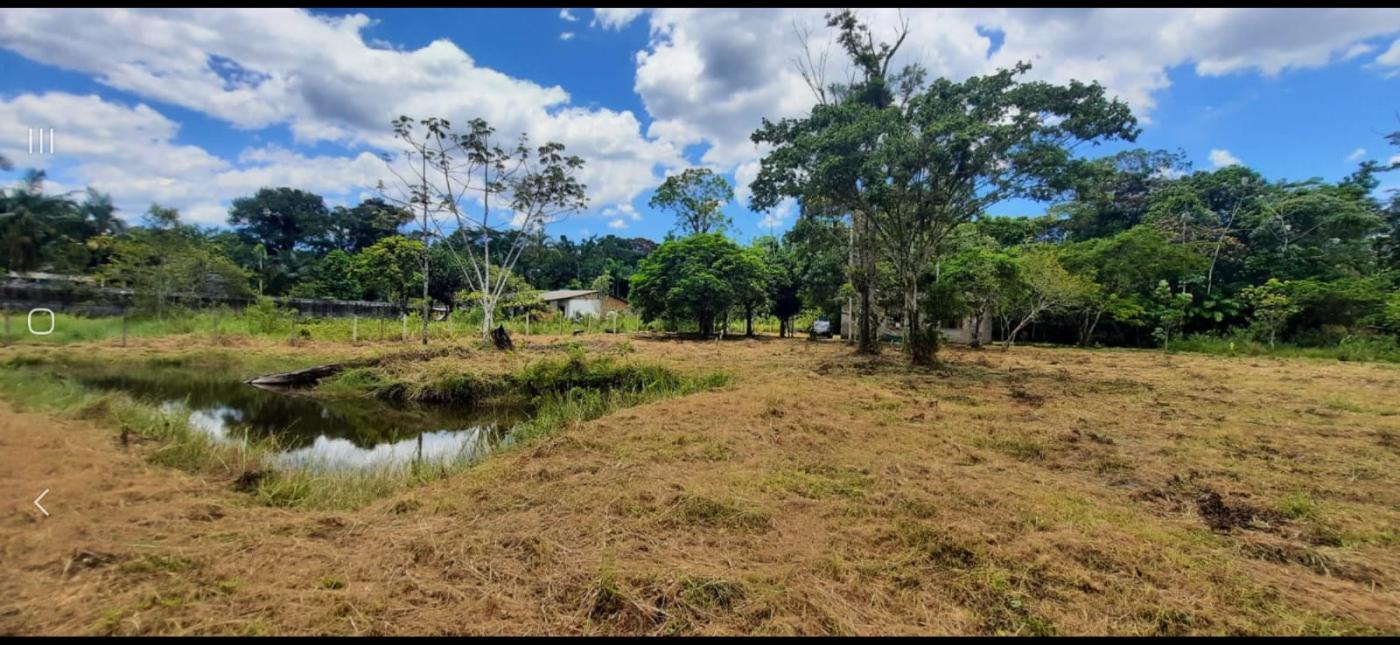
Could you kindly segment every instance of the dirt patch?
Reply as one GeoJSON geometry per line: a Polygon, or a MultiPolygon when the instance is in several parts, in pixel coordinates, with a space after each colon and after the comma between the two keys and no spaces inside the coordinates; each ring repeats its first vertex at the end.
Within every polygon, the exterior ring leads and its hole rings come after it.
{"type": "Polygon", "coordinates": [[[1212,530],[1220,532],[1229,532],[1234,529],[1274,531],[1286,521],[1280,512],[1254,507],[1242,502],[1232,502],[1227,504],[1224,498],[1217,491],[1205,491],[1196,499],[1196,508],[1201,518],[1212,530]]]}

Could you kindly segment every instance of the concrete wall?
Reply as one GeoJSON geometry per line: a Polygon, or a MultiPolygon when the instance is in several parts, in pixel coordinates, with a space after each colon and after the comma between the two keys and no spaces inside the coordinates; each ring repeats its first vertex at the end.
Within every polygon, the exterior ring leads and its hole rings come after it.
{"type": "MultiPolygon", "coordinates": [[[[972,342],[973,328],[973,319],[969,317],[961,320],[957,326],[951,327],[940,327],[940,331],[947,342],[962,344],[968,344],[972,342]]],[[[981,343],[991,343],[992,324],[991,317],[987,316],[982,322],[980,337],[981,343]]]]}
{"type": "Polygon", "coordinates": [[[565,303],[565,317],[572,319],[577,316],[587,316],[602,317],[602,300],[595,295],[572,298],[568,299],[565,303]]]}

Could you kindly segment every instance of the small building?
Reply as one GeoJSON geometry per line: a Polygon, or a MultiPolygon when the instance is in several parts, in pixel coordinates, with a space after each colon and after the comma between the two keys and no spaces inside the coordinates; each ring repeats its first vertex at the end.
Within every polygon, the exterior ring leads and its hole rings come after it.
{"type": "Polygon", "coordinates": [[[625,300],[593,290],[556,290],[541,293],[540,297],[552,310],[560,313],[570,319],[587,316],[602,317],[613,311],[623,312],[629,307],[625,300]]]}

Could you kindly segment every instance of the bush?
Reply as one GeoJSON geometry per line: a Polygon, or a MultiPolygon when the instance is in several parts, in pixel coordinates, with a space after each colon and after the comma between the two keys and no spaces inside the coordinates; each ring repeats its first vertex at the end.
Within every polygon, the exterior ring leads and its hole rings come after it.
{"type": "Polygon", "coordinates": [[[270,334],[278,332],[283,327],[290,325],[296,314],[295,310],[281,307],[271,298],[259,297],[255,303],[244,309],[244,316],[251,334],[270,334]]]}

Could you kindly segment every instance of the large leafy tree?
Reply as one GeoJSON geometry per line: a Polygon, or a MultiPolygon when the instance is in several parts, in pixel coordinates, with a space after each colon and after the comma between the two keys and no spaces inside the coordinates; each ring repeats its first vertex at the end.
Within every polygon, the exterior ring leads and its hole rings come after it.
{"type": "Polygon", "coordinates": [[[296,249],[312,249],[325,247],[329,212],[321,195],[289,187],[265,188],[260,189],[252,196],[234,199],[229,210],[228,222],[235,231],[249,243],[262,244],[273,254],[287,254],[296,249]]]}
{"type": "Polygon", "coordinates": [[[654,193],[649,202],[650,207],[671,211],[676,218],[678,228],[682,235],[724,232],[732,223],[722,211],[722,207],[734,199],[733,191],[728,181],[707,168],[687,168],[680,173],[667,177],[654,193]]]}
{"type": "Polygon", "coordinates": [[[1107,98],[1101,85],[1076,82],[1064,86],[1017,80],[1031,68],[1022,62],[1013,69],[957,82],[941,78],[911,95],[905,104],[881,108],[862,101],[816,106],[806,118],[767,122],[753,137],[775,148],[765,159],[753,187],[757,206],[772,206],[780,197],[816,193],[838,200],[868,218],[882,259],[891,265],[899,285],[911,361],[921,364],[933,361],[937,334],[921,320],[919,285],[941,240],[957,225],[984,213],[988,206],[1010,198],[1049,199],[1071,188],[1083,164],[1071,156],[1071,149],[1081,143],[1117,138],[1132,140],[1138,132],[1127,105],[1107,98]]]}
{"type": "Polygon", "coordinates": [[[251,248],[261,247],[263,251],[253,267],[265,291],[276,294],[284,293],[302,280],[309,279],[317,258],[316,253],[328,249],[327,231],[329,211],[320,195],[290,187],[266,188],[259,189],[253,196],[234,199],[229,210],[228,222],[240,239],[251,248]]]}
{"type": "Polygon", "coordinates": [[[1384,223],[1372,205],[1355,192],[1341,186],[1308,182],[1303,184],[1284,187],[1276,198],[1267,201],[1247,219],[1249,252],[1244,265],[1254,278],[1251,282],[1258,284],[1271,277],[1287,280],[1308,278],[1331,279],[1369,274],[1377,268],[1372,237],[1383,229],[1384,223]]]}
{"type": "Polygon", "coordinates": [[[662,319],[675,323],[690,321],[696,322],[701,335],[708,337],[715,332],[717,318],[738,304],[748,287],[745,281],[751,277],[753,258],[742,248],[722,235],[709,233],[668,240],[641,262],[632,280],[632,303],[647,321],[662,319]]]}
{"type": "Polygon", "coordinates": [[[146,226],[132,228],[118,235],[106,235],[95,238],[97,245],[108,249],[108,258],[99,273],[110,284],[126,286],[135,292],[138,310],[162,317],[177,298],[187,304],[219,301],[229,298],[243,298],[251,295],[247,272],[228,257],[197,228],[181,223],[177,211],[152,205],[146,226]]]}
{"type": "Polygon", "coordinates": [[[1145,220],[1157,193],[1189,169],[1184,153],[1161,150],[1131,149],[1082,164],[1080,175],[1073,181],[1071,194],[1073,198],[1052,208],[1051,213],[1062,220],[1061,225],[1072,239],[1080,240],[1110,236],[1136,226],[1145,220]]]}
{"type": "Polygon", "coordinates": [[[352,254],[370,246],[383,238],[398,234],[400,229],[412,220],[413,215],[406,210],[378,198],[370,198],[351,208],[338,206],[333,209],[327,219],[326,233],[330,244],[335,248],[352,254]]]}
{"type": "Polygon", "coordinates": [[[366,292],[404,307],[413,293],[414,286],[422,281],[420,258],[424,253],[423,242],[409,239],[403,236],[392,236],[382,239],[354,256],[355,276],[366,292]]]}

